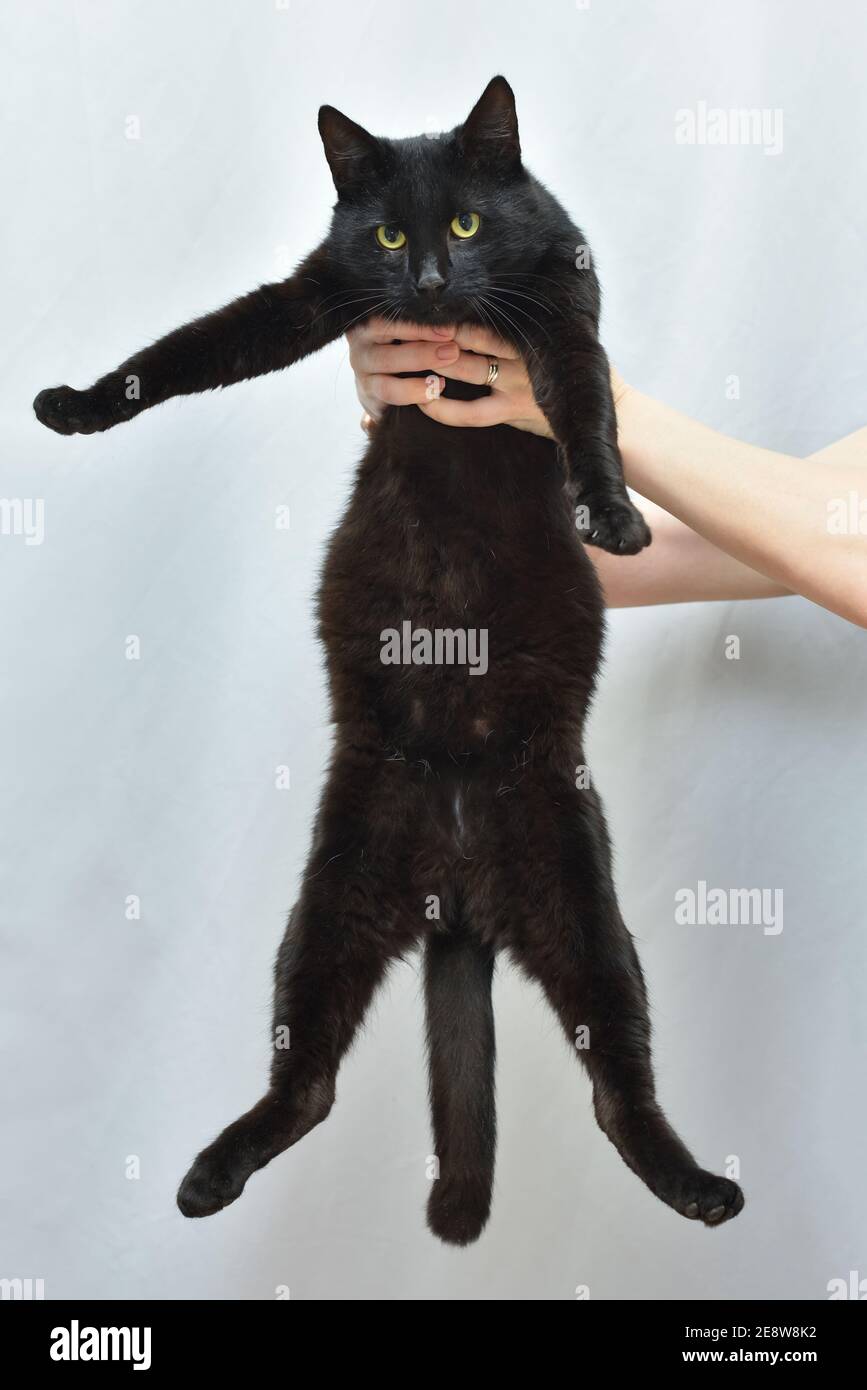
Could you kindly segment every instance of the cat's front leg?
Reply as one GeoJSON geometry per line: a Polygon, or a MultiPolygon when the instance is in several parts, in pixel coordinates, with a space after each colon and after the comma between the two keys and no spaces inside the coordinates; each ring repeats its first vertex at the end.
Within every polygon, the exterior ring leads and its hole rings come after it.
{"type": "Polygon", "coordinates": [[[51,430],[64,435],[105,431],[170,398],[225,386],[286,367],[338,338],[357,311],[351,293],[334,276],[323,248],[318,249],[286,281],[261,287],[219,310],[180,327],[133,356],[84,391],[64,385],[41,390],[32,404],[38,419],[51,430]]]}
{"type": "Polygon", "coordinates": [[[630,500],[626,487],[618,444],[616,418],[607,357],[589,321],[567,318],[562,327],[537,341],[526,360],[534,394],[562,449],[568,478],[576,493],[576,520],[582,539],[614,554],[635,554],[651,542],[651,533],[643,517],[630,500]]]}

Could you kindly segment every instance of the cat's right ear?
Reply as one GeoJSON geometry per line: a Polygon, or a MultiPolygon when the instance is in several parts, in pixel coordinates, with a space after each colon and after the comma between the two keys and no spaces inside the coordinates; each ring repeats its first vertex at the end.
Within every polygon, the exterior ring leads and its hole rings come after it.
{"type": "Polygon", "coordinates": [[[318,115],[318,126],[338,196],[350,196],[378,171],[381,160],[382,148],[377,139],[362,127],[330,105],[322,105],[318,115]]]}

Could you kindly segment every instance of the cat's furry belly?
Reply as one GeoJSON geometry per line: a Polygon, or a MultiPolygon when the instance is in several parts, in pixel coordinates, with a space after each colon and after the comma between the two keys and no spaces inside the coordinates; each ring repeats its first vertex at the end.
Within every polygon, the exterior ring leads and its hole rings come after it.
{"type": "Polygon", "coordinates": [[[566,757],[578,746],[599,660],[603,627],[602,601],[595,572],[576,534],[553,444],[511,429],[459,430],[435,425],[415,409],[391,410],[379,427],[360,468],[352,499],[328,552],[320,600],[320,629],[327,651],[334,717],[339,726],[374,717],[385,745],[415,758],[510,758],[536,736],[561,740],[566,757]]]}

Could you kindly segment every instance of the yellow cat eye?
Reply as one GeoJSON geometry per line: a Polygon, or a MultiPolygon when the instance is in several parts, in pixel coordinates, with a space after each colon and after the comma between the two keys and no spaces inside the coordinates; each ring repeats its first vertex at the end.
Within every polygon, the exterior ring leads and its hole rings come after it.
{"type": "Polygon", "coordinates": [[[450,229],[455,236],[464,239],[474,236],[480,227],[480,215],[474,212],[468,212],[455,217],[450,224],[450,229]]]}
{"type": "Polygon", "coordinates": [[[407,238],[400,228],[390,225],[380,225],[376,230],[376,238],[381,246],[389,250],[396,250],[401,248],[406,244],[407,238]]]}

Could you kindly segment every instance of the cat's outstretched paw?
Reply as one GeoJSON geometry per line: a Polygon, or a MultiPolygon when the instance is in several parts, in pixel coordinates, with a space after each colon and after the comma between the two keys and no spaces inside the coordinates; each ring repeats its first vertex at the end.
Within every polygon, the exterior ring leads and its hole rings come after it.
{"type": "Polygon", "coordinates": [[[96,406],[89,392],[76,390],[66,385],[44,389],[36,397],[33,403],[33,409],[39,421],[61,435],[87,434],[99,431],[108,427],[102,409],[96,406]]]}
{"type": "Polygon", "coordinates": [[[584,541],[617,555],[635,554],[650,544],[652,538],[649,527],[641,514],[627,498],[594,498],[590,495],[580,498],[577,510],[578,532],[584,541]]]}
{"type": "Polygon", "coordinates": [[[427,1224],[432,1233],[446,1243],[461,1246],[465,1246],[477,1240],[486,1225],[490,1213],[491,1199],[490,1183],[483,1179],[477,1181],[441,1178],[435,1181],[427,1204],[427,1224]]]}
{"type": "Polygon", "coordinates": [[[667,1198],[671,1205],[688,1219],[698,1220],[709,1226],[720,1225],[736,1216],[744,1206],[744,1196],[739,1186],[731,1180],[717,1176],[703,1169],[695,1168],[684,1173],[674,1185],[672,1195],[667,1198]]]}

